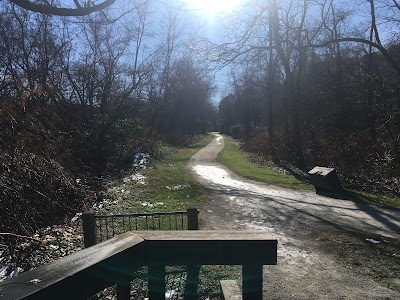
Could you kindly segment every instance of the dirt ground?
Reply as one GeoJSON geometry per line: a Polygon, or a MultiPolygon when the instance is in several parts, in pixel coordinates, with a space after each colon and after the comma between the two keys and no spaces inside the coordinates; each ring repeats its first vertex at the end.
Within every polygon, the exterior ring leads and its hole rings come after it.
{"type": "Polygon", "coordinates": [[[400,299],[400,211],[385,209],[317,195],[311,191],[294,191],[241,178],[216,162],[216,156],[224,147],[223,137],[215,132],[215,139],[191,158],[189,167],[198,180],[212,191],[213,198],[202,209],[200,215],[202,228],[209,229],[262,230],[273,233],[278,240],[278,266],[264,266],[264,298],[272,299],[400,299]]]}

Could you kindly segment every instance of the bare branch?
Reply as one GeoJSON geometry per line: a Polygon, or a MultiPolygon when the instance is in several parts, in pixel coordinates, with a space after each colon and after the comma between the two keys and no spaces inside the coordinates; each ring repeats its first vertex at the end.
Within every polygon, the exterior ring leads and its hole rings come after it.
{"type": "Polygon", "coordinates": [[[381,53],[390,64],[397,72],[400,77],[400,67],[390,54],[385,47],[379,44],[366,39],[351,37],[353,38],[340,38],[334,39],[324,42],[320,44],[312,44],[306,45],[306,47],[311,48],[320,48],[325,47],[331,44],[345,42],[353,42],[362,43],[373,47],[380,51],[381,53]]]}
{"type": "Polygon", "coordinates": [[[1,233],[0,231],[0,236],[10,236],[20,238],[22,238],[35,241],[41,243],[42,243],[42,241],[38,239],[28,236],[20,235],[12,233],[1,233]]]}
{"type": "Polygon", "coordinates": [[[94,12],[102,10],[114,4],[116,0],[106,0],[103,2],[89,6],[81,7],[77,1],[74,1],[78,8],[71,8],[59,7],[51,5],[44,4],[34,3],[28,0],[8,0],[11,2],[25,9],[32,11],[50,15],[65,16],[83,16],[88,15],[94,12]]]}
{"type": "Polygon", "coordinates": [[[394,5],[400,10],[400,4],[395,0],[393,0],[394,5]]]}

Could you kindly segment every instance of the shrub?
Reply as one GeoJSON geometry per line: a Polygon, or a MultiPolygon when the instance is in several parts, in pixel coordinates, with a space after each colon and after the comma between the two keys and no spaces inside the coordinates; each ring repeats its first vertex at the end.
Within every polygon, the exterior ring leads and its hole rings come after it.
{"type": "Polygon", "coordinates": [[[53,160],[42,157],[36,154],[17,151],[12,155],[5,153],[0,154],[0,213],[1,217],[0,222],[0,232],[8,232],[26,235],[31,235],[35,230],[44,226],[63,223],[65,217],[69,217],[73,215],[78,211],[82,209],[85,195],[83,191],[77,185],[73,178],[58,163],[53,160]]]}

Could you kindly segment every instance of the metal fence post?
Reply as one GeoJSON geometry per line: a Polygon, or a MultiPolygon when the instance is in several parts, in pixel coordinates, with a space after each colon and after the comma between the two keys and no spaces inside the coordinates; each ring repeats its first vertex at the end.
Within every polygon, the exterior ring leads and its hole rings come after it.
{"type": "Polygon", "coordinates": [[[187,211],[187,222],[188,230],[197,230],[199,229],[199,225],[198,216],[199,212],[197,208],[188,208],[187,211]]]}
{"type": "Polygon", "coordinates": [[[84,247],[86,248],[92,246],[96,244],[96,226],[95,215],[94,211],[88,210],[83,213],[82,216],[83,233],[84,239],[84,247]]]}

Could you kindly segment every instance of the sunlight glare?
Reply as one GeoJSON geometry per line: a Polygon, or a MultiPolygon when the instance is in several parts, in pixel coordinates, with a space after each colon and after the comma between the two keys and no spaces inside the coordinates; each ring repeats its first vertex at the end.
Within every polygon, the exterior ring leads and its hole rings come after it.
{"type": "Polygon", "coordinates": [[[214,15],[218,13],[228,13],[230,12],[240,4],[241,0],[187,0],[188,5],[190,5],[192,9],[197,9],[201,10],[207,15],[214,15]]]}

